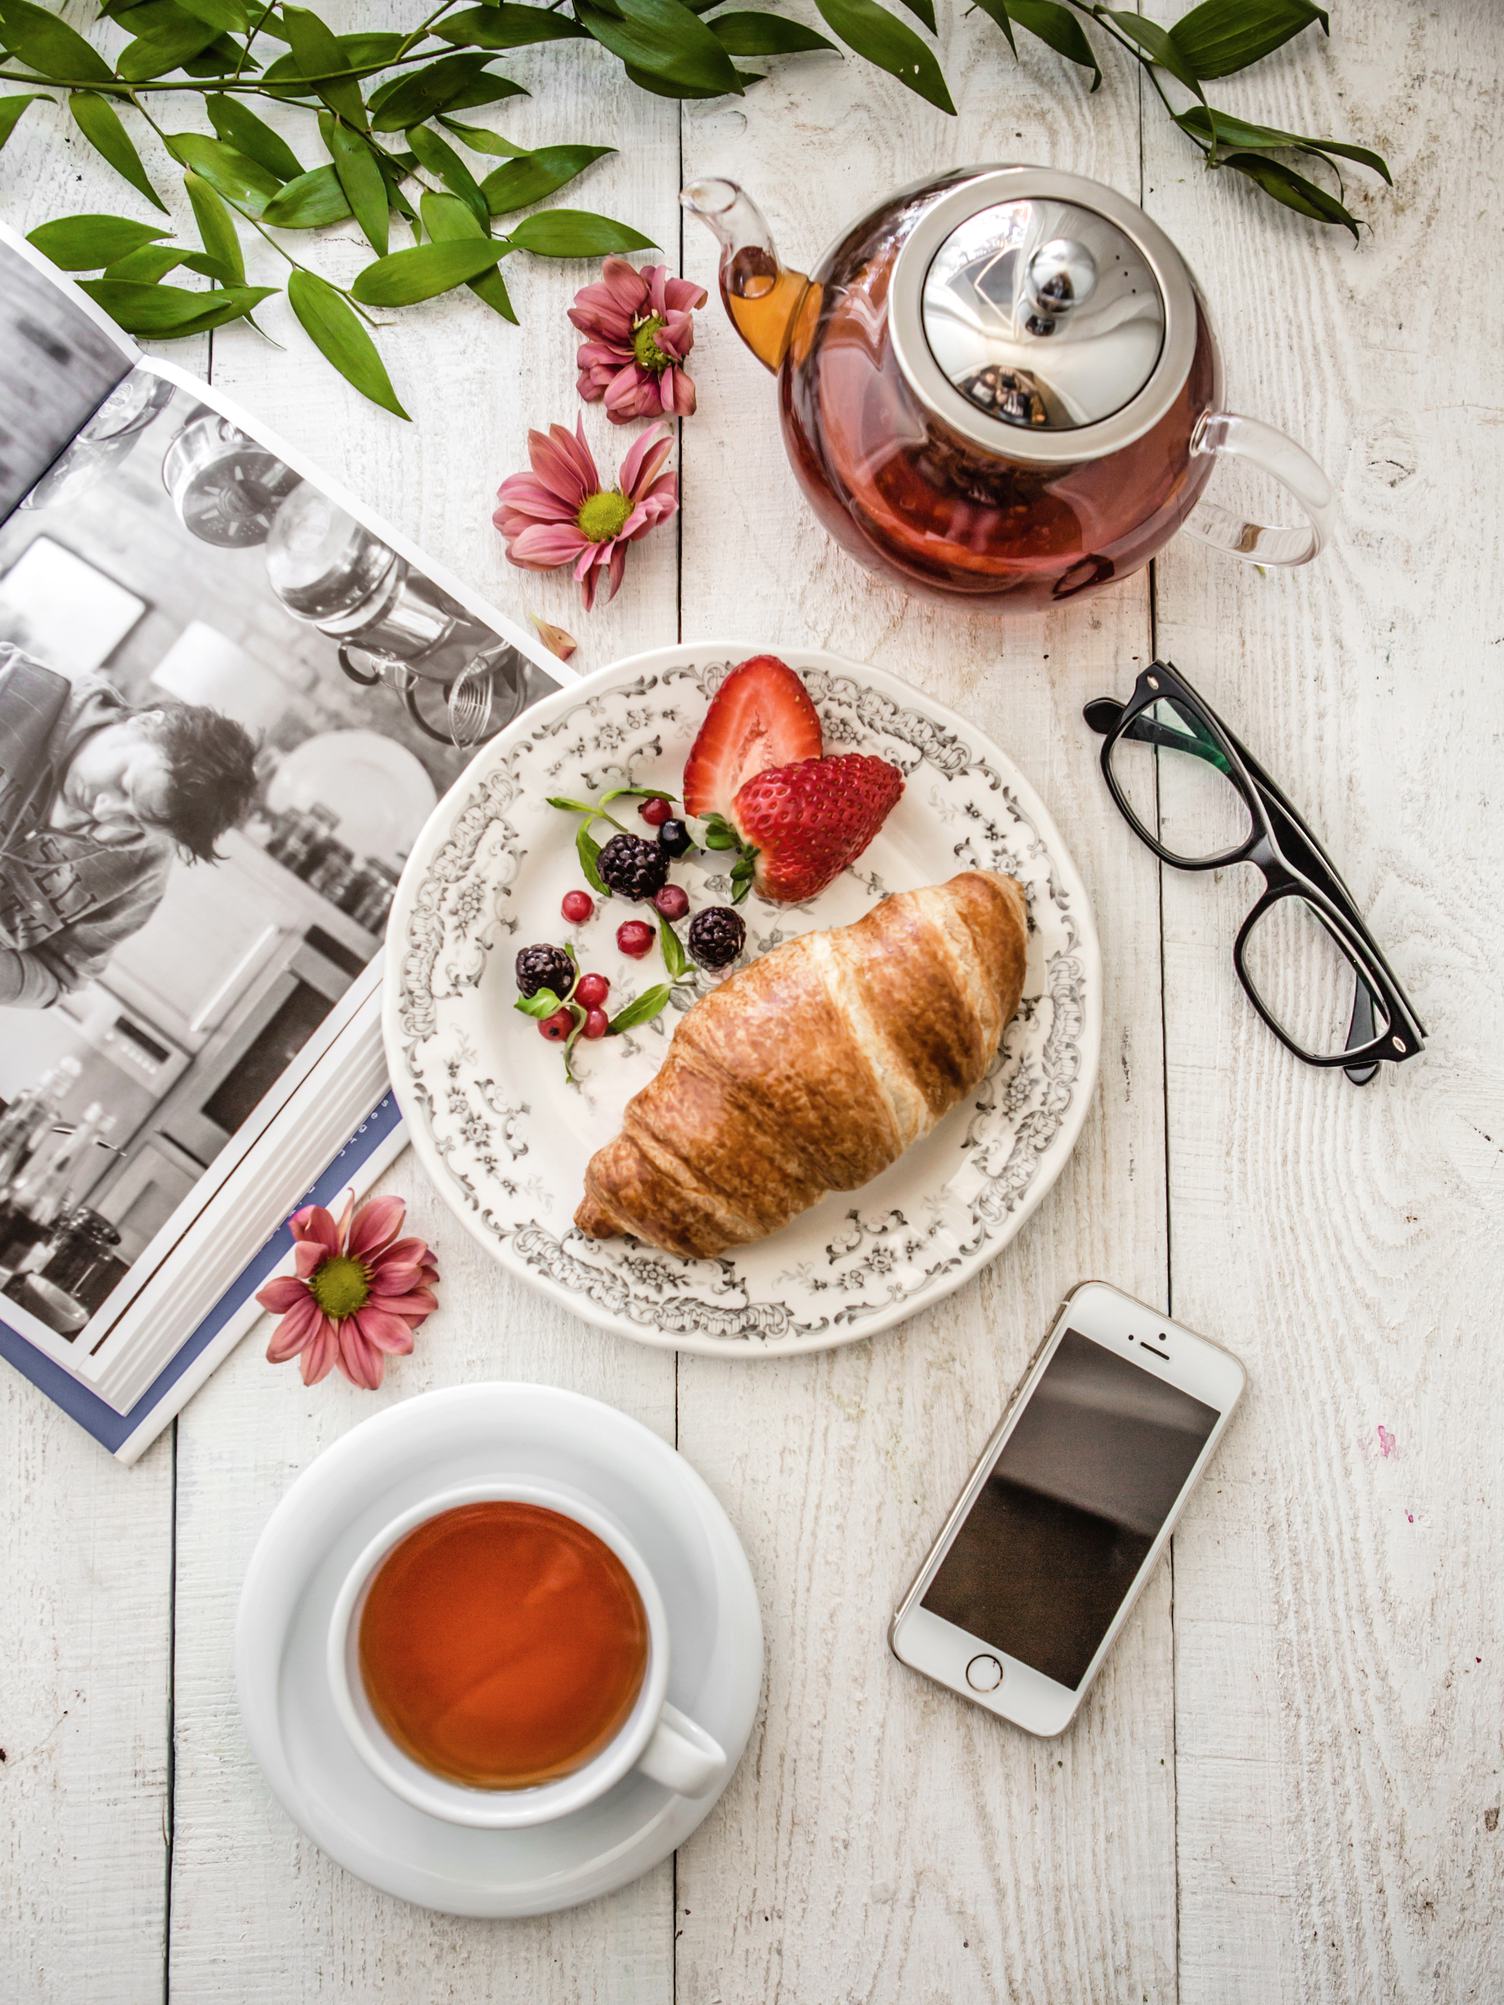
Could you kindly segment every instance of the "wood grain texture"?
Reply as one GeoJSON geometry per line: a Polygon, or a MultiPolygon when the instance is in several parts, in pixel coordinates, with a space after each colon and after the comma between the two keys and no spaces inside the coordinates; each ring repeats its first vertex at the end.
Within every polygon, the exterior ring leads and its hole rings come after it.
{"type": "MultiPolygon", "coordinates": [[[[1052,1744],[1014,1733],[899,1666],[886,1650],[886,1622],[1062,1293],[1086,1272],[1106,1272],[1151,1298],[1165,1289],[1156,892],[1116,827],[1078,711],[1149,644],[1144,580],[1069,617],[1000,624],[908,598],[862,571],[812,524],[782,453],[771,378],[712,326],[698,371],[703,415],[687,433],[683,598],[684,636],[813,641],[896,670],[963,711],[1015,755],[1048,801],[1093,893],[1109,973],[1102,1092],[1072,1163],[1030,1227],[977,1282],[899,1330],[852,1349],[756,1372],[693,1357],[680,1360],[680,1445],[723,1496],[751,1551],[769,1636],[766,1713],[737,1785],[679,1859],[679,1998],[688,2001],[968,2001],[1175,1996],[1172,1728],[1167,1577],[1147,1597],[1078,1733],[1052,1744]]],[[[1138,132],[1134,86],[1092,103],[1032,59],[1016,71],[980,17],[953,25],[946,56],[961,128],[848,63],[775,74],[756,110],[710,105],[686,115],[686,175],[730,174],[763,204],[788,262],[803,265],[882,192],[968,157],[1049,158],[1137,190],[1138,132]]],[[[685,272],[712,286],[711,242],[695,229],[685,242],[685,272]]]]}
{"type": "MultiPolygon", "coordinates": [[[[1181,542],[1158,567],[1158,642],[1224,710],[1325,838],[1431,1032],[1428,1053],[1360,1090],[1294,1062],[1256,1021],[1231,972],[1230,941],[1260,886],[1252,871],[1164,878],[1173,1309],[1184,1321],[1222,1333],[1248,1359],[1254,1392],[1209,1494],[1176,1540],[1175,1603],[1182,1999],[1209,2000],[1493,1999],[1504,1989],[1500,1843],[1487,1814],[1501,1799],[1498,1587],[1504,1564],[1498,1413],[1504,1365],[1494,1334],[1504,1081],[1496,971],[1503,942],[1491,863],[1498,856],[1499,612],[1503,291],[1476,263],[1479,221],[1497,198],[1487,142],[1504,106],[1504,25],[1494,7],[1460,4],[1439,10],[1343,11],[1330,47],[1278,65],[1283,122],[1371,142],[1391,158],[1398,196],[1349,185],[1375,223],[1360,247],[1294,228],[1224,176],[1208,187],[1157,122],[1146,127],[1148,206],[1186,249],[1220,314],[1232,402],[1303,436],[1337,481],[1343,517],[1333,549],[1305,573],[1264,577],[1181,542]],[[1447,268],[1479,273],[1459,311],[1434,280],[1447,268]]],[[[1216,101],[1249,115],[1271,92],[1251,78],[1218,86],[1216,101]]]]}
{"type": "MultiPolygon", "coordinates": [[[[1308,573],[1263,578],[1184,540],[1144,579],[1058,617],[1000,625],[906,598],[864,574],[811,523],[780,449],[770,383],[710,309],[694,356],[701,411],[685,429],[681,527],[634,550],[622,598],[586,619],[568,583],[508,568],[488,519],[496,481],[524,463],[527,426],[576,416],[572,341],[562,315],[581,269],[511,261],[520,330],[467,299],[393,316],[382,346],[418,424],[401,427],[344,389],[273,302],[281,355],[241,328],[215,337],[216,380],[499,602],[570,626],[584,667],[679,636],[818,643],[906,674],[990,730],[1040,788],[1093,892],[1108,976],[1102,1091],[1071,1166],[1027,1230],[981,1278],[902,1329],[845,1351],[759,1369],[651,1352],[602,1335],[504,1278],[445,1212],[409,1155],[390,1177],[441,1246],[445,1307],[376,1399],[267,1368],[254,1335],[186,1411],[177,1439],[175,1653],[172,1443],[119,1472],[20,1380],[3,1379],[4,1561],[13,1614],[0,1679],[0,1994],[24,2004],[141,2005],[164,1994],[205,2005],[377,2000],[811,2005],[1100,1999],[1213,2005],[1492,2000],[1504,1992],[1500,1907],[1500,1352],[1493,1333],[1503,1121],[1496,891],[1504,296],[1483,244],[1500,199],[1501,19],[1491,0],[1396,0],[1215,89],[1218,104],[1383,147],[1401,192],[1360,192],[1375,225],[1357,252],[1201,169],[1119,65],[1096,98],[1027,41],[1016,69],[984,17],[952,15],[944,48],[956,122],[849,60],[779,64],[744,104],[678,108],[631,91],[571,50],[539,50],[507,66],[546,90],[481,118],[519,140],[616,143],[576,196],[680,246],[679,179],[731,172],[763,202],[792,262],[813,256],[870,198],[962,159],[1047,159],[1136,192],[1183,246],[1214,304],[1234,406],[1290,427],[1333,472],[1345,511],[1336,547],[1308,573]],[[750,1551],[768,1628],[768,1685],[751,1749],[725,1797],[676,1862],[610,1899],[548,1920],[495,1926],[436,1917],[373,1893],[300,1838],[258,1777],[235,1715],[229,1647],[240,1574],[275,1500],[324,1445],[377,1407],[429,1386],[506,1376],[568,1384],[618,1403],[679,1444],[724,1500],[750,1551]],[[1251,1364],[1249,1405],[1075,1729],[1057,1743],[1028,1741],[903,1669],[885,1651],[886,1621],[1062,1292],[1099,1273],[1229,1341],[1251,1364]],[[1325,835],[1432,1031],[1428,1055],[1361,1092],[1295,1065],[1259,1026],[1231,975],[1230,943],[1255,881],[1161,876],[1109,806],[1079,705],[1128,683],[1155,644],[1208,689],[1325,835]]],[[[22,228],[56,212],[140,208],[38,107],[0,158],[0,211],[22,228]]],[[[627,443],[593,408],[583,421],[605,468],[627,443]]],[[[682,240],[683,270],[712,286],[711,242],[682,240]]],[[[365,258],[349,225],[327,234],[343,273],[365,258]]]]}
{"type": "MultiPolygon", "coordinates": [[[[128,1475],[28,1382],[5,1367],[0,1373],[0,1571],[7,1611],[0,1632],[0,1993],[20,2005],[69,2005],[90,1994],[126,2005],[160,1995],[166,1922],[174,1450],[168,1437],[128,1475]]],[[[139,214],[144,207],[121,183],[122,201],[62,107],[33,106],[0,156],[0,215],[21,232],[57,215],[92,208],[139,214]]],[[[188,367],[207,366],[207,340],[175,344],[188,367]]]]}

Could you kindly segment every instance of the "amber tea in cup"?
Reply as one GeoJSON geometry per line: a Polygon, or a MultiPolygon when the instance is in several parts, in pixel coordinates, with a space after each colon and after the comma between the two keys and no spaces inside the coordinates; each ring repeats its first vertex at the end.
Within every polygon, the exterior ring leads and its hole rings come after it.
{"type": "Polygon", "coordinates": [[[362,1682],[375,1718],[398,1747],[431,1773],[474,1787],[517,1790],[570,1775],[601,1753],[625,1726],[645,1679],[649,1650],[649,1621],[636,1585],[620,1557],[594,1531],[560,1512],[524,1500],[478,1500],[439,1513],[413,1529],[389,1552],[370,1580],[359,1619],[358,1654],[362,1682]]]}

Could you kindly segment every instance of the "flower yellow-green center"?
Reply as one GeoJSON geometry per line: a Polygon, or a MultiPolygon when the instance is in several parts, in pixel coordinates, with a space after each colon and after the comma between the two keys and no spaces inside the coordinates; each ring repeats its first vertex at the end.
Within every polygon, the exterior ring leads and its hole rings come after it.
{"type": "Polygon", "coordinates": [[[590,541],[598,543],[608,541],[620,533],[630,513],[630,504],[619,490],[598,492],[588,497],[578,512],[577,523],[583,535],[590,541]]]}
{"type": "Polygon", "coordinates": [[[335,1255],[324,1261],[311,1278],[308,1285],[319,1308],[326,1316],[337,1319],[349,1317],[365,1306],[370,1297],[369,1275],[361,1261],[347,1255],[335,1255]]]}
{"type": "Polygon", "coordinates": [[[635,326],[632,335],[632,346],[635,358],[640,366],[656,373],[670,365],[674,358],[660,348],[655,337],[664,324],[662,316],[650,315],[635,326]]]}

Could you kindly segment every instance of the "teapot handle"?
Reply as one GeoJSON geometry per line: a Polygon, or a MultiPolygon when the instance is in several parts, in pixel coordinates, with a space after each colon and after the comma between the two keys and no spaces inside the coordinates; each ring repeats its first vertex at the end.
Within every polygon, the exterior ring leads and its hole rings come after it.
{"type": "Polygon", "coordinates": [[[1285,434],[1261,421],[1230,413],[1207,411],[1199,419],[1190,443],[1193,456],[1223,453],[1248,461],[1281,485],[1294,499],[1307,520],[1301,525],[1272,526],[1246,521],[1239,512],[1211,499],[1200,500],[1182,526],[1197,537],[1245,561],[1274,566],[1298,566],[1317,556],[1329,538],[1334,512],[1334,495],[1329,479],[1305,449],[1285,434]]]}

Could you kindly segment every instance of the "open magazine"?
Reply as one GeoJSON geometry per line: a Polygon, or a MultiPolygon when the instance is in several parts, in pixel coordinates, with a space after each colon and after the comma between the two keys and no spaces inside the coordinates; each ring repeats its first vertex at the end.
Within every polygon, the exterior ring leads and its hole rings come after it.
{"type": "Polygon", "coordinates": [[[0,224],[0,1352],[123,1459],[133,1461],[255,1318],[254,1290],[287,1252],[286,1218],[302,1201],[368,1185],[400,1145],[400,1117],[386,1089],[377,997],[384,926],[404,857],[434,805],[481,744],[569,675],[538,643],[319,476],[205,383],[138,351],[80,293],[0,224]]]}

